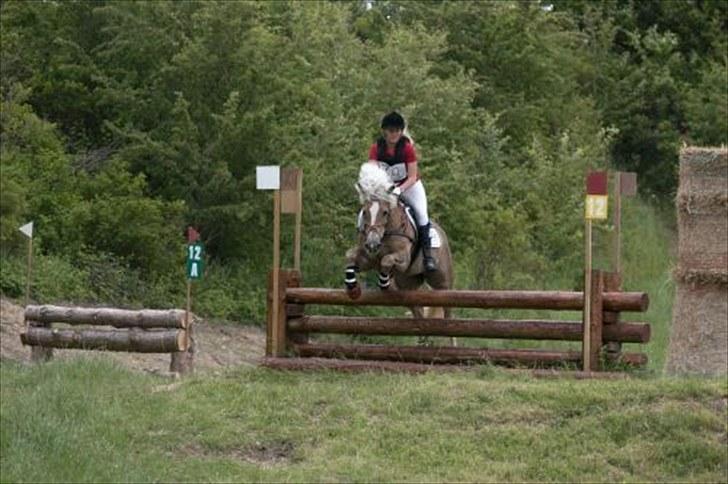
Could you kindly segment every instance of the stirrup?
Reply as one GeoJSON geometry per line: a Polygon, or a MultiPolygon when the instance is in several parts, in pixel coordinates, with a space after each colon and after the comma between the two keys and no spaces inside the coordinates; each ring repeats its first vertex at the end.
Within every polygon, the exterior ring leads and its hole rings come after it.
{"type": "Polygon", "coordinates": [[[434,259],[430,256],[423,256],[423,264],[426,272],[433,272],[437,270],[437,265],[434,259]]]}

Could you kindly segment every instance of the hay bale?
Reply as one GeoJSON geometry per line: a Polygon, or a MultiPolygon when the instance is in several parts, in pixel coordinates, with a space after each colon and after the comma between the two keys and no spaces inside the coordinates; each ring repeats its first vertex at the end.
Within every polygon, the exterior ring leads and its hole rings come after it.
{"type": "Polygon", "coordinates": [[[717,374],[725,374],[728,367],[728,352],[726,347],[728,339],[728,286],[708,285],[703,286],[684,283],[677,283],[677,295],[673,311],[673,321],[667,366],[668,373],[717,374]]]}
{"type": "Polygon", "coordinates": [[[678,218],[678,266],[674,273],[677,284],[677,293],[673,313],[673,321],[667,367],[668,372],[675,373],[724,374],[728,371],[728,151],[724,148],[701,148],[691,147],[682,150],[680,160],[680,184],[676,201],[678,218]]]}

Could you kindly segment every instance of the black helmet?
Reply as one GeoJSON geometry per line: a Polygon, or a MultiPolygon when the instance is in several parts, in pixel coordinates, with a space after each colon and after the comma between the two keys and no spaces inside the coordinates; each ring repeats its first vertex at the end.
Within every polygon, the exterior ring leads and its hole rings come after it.
{"type": "Polygon", "coordinates": [[[385,129],[390,127],[399,129],[404,130],[405,126],[405,121],[403,117],[397,112],[393,111],[382,118],[381,124],[381,128],[385,129]]]}

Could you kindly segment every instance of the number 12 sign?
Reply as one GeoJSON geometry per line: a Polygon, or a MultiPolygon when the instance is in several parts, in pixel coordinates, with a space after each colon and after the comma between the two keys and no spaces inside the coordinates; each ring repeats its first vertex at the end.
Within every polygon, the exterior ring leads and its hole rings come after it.
{"type": "Polygon", "coordinates": [[[203,245],[198,243],[199,244],[194,244],[188,245],[187,262],[187,275],[188,279],[198,279],[202,276],[203,266],[203,245]]]}

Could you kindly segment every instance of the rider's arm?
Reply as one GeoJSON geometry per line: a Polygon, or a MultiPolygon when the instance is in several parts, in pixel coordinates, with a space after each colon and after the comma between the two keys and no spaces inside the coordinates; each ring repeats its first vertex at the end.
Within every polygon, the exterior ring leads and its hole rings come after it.
{"type": "Polygon", "coordinates": [[[369,157],[368,161],[371,163],[379,165],[377,164],[379,163],[377,160],[378,155],[377,150],[377,146],[375,142],[370,148],[369,153],[369,157]]]}
{"type": "Polygon", "coordinates": [[[407,178],[399,187],[402,192],[406,191],[409,188],[417,182],[418,178],[418,169],[417,160],[407,164],[407,178]]]}
{"type": "Polygon", "coordinates": [[[413,144],[407,144],[405,148],[404,155],[407,171],[407,178],[399,187],[402,192],[406,191],[409,188],[416,183],[419,178],[418,175],[418,171],[417,156],[413,144]]]}

